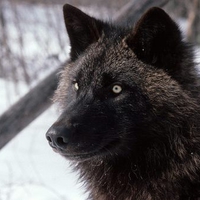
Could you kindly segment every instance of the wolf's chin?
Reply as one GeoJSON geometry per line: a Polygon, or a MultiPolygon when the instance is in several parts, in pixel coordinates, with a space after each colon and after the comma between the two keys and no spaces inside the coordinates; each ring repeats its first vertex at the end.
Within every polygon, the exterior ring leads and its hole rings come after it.
{"type": "Polygon", "coordinates": [[[81,162],[99,157],[112,156],[112,152],[118,147],[120,143],[119,140],[114,140],[105,145],[95,149],[93,151],[89,151],[85,150],[84,152],[82,151],[81,153],[77,152],[69,152],[61,150],[58,150],[53,148],[54,151],[69,160],[76,161],[81,161],[81,162]]]}

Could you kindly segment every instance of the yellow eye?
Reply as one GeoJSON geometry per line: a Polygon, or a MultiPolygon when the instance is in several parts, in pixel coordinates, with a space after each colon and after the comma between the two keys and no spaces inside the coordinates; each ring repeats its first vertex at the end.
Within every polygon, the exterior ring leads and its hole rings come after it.
{"type": "Polygon", "coordinates": [[[78,82],[74,83],[74,87],[77,92],[79,88],[79,87],[78,83],[76,83],[78,82]]]}
{"type": "Polygon", "coordinates": [[[119,85],[114,85],[112,89],[112,91],[116,94],[117,94],[121,93],[122,89],[123,88],[119,85]]]}

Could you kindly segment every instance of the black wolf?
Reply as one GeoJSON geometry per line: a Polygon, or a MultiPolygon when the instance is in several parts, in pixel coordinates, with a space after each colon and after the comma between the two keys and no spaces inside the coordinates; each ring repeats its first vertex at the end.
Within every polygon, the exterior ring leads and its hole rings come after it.
{"type": "Polygon", "coordinates": [[[62,71],[59,85],[54,98],[55,102],[58,102],[62,110],[62,114],[49,130],[46,135],[50,145],[54,150],[71,161],[74,168],[78,170],[90,193],[90,199],[99,200],[192,200],[200,198],[200,125],[199,84],[196,75],[192,48],[183,40],[178,26],[162,9],[154,7],[147,11],[140,19],[134,27],[120,27],[92,18],[73,6],[64,5],[64,18],[71,45],[71,63],[62,71]]]}

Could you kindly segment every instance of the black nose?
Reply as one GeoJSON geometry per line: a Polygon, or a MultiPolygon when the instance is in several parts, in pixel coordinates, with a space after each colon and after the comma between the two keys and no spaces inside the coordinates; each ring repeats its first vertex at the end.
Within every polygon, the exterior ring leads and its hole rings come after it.
{"type": "Polygon", "coordinates": [[[49,142],[50,146],[52,146],[54,148],[59,149],[66,150],[68,143],[68,136],[70,131],[69,130],[69,129],[64,126],[56,126],[54,125],[47,131],[46,136],[46,137],[49,142]]]}

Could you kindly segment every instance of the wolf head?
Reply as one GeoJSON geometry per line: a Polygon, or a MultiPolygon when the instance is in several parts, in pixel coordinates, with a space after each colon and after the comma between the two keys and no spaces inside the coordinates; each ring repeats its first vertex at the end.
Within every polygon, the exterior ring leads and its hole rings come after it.
{"type": "Polygon", "coordinates": [[[71,63],[62,71],[59,85],[54,97],[55,102],[59,103],[62,110],[62,114],[49,130],[46,135],[47,139],[54,150],[58,152],[66,158],[79,161],[83,161],[91,159],[108,159],[112,157],[120,156],[139,157],[150,149],[158,149],[165,152],[167,148],[172,148],[171,141],[176,137],[187,137],[189,133],[186,121],[193,116],[190,115],[195,110],[196,84],[196,79],[193,73],[193,59],[191,50],[182,40],[181,34],[177,25],[161,8],[152,8],[143,15],[134,27],[118,27],[112,24],[106,23],[89,16],[73,6],[64,5],[64,18],[71,45],[71,63]]]}

